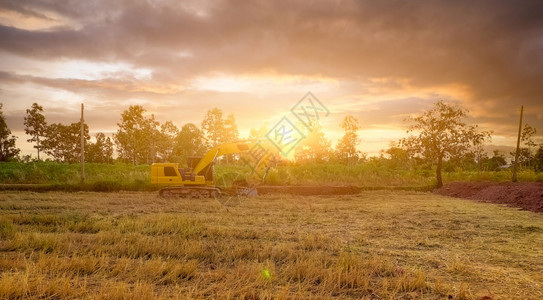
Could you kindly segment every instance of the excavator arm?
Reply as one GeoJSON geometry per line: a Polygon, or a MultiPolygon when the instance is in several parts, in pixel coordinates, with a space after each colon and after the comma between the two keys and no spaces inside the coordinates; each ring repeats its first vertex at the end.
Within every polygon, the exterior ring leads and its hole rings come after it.
{"type": "Polygon", "coordinates": [[[277,152],[273,146],[269,144],[269,142],[262,140],[252,140],[248,141],[243,141],[231,143],[227,143],[214,147],[207,152],[194,168],[192,172],[195,174],[199,174],[203,170],[217,159],[218,157],[229,154],[234,154],[246,152],[253,150],[263,151],[266,153],[260,157],[256,165],[256,168],[261,167],[264,163],[268,162],[270,157],[276,154],[277,152]],[[254,147],[258,144],[258,148],[254,147]]]}

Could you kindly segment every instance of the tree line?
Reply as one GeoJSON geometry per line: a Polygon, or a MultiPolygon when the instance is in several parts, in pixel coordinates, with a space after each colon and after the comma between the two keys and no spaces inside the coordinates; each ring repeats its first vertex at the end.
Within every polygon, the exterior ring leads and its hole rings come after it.
{"type": "Polygon", "coordinates": [[[192,123],[186,123],[179,129],[171,120],[161,124],[155,120],[154,115],[147,116],[144,106],[136,105],[130,107],[121,114],[121,121],[118,125],[118,131],[113,135],[118,154],[118,160],[134,164],[175,161],[184,162],[188,156],[202,156],[207,149],[220,144],[239,140],[239,134],[234,115],[231,114],[225,117],[222,111],[217,108],[209,110],[202,121],[201,128],[192,123]]]}
{"type": "MultiPolygon", "coordinates": [[[[25,133],[30,136],[28,142],[34,143],[34,147],[37,151],[37,159],[41,161],[41,152],[49,155],[54,161],[72,163],[80,161],[81,147],[81,122],[72,123],[67,125],[60,123],[54,123],[48,124],[43,113],[43,107],[37,103],[33,103],[30,109],[26,109],[26,116],[24,117],[25,133]]],[[[113,160],[113,142],[105,134],[100,132],[95,135],[96,142],[90,142],[89,128],[87,124],[84,124],[85,156],[86,160],[90,162],[111,163],[113,160]]]]}
{"type": "MultiPolygon", "coordinates": [[[[208,147],[215,146],[219,144],[239,140],[239,135],[234,116],[231,114],[225,117],[220,109],[215,108],[208,111],[202,123],[202,129],[192,123],[188,123],[179,128],[171,121],[167,121],[162,124],[156,120],[153,114],[149,115],[143,106],[135,105],[122,112],[117,131],[110,137],[101,132],[95,133],[95,141],[91,142],[88,125],[84,123],[85,158],[86,162],[109,163],[117,161],[135,164],[146,164],[157,162],[178,161],[190,156],[196,156],[203,155],[208,147]],[[114,159],[114,150],[118,153],[114,159]]],[[[81,123],[77,122],[66,125],[59,123],[48,124],[43,113],[43,107],[37,103],[33,103],[30,109],[26,109],[26,115],[24,119],[25,133],[31,137],[27,141],[33,143],[33,147],[37,150],[37,160],[41,160],[42,153],[46,154],[55,161],[71,163],[80,161],[81,145],[81,123]]],[[[16,137],[12,137],[13,146],[16,137]]]]}
{"type": "MultiPolygon", "coordinates": [[[[134,105],[122,112],[117,131],[110,138],[101,132],[95,133],[95,141],[91,142],[88,125],[84,123],[85,158],[86,162],[110,163],[117,161],[135,164],[148,164],[156,162],[184,162],[187,157],[202,155],[210,148],[221,144],[240,140],[238,128],[233,114],[226,115],[218,108],[209,109],[201,123],[200,127],[193,123],[186,123],[179,129],[171,120],[161,123],[141,105],[134,105]],[[114,159],[114,150],[118,153],[114,159]]],[[[30,137],[27,141],[32,143],[37,152],[37,160],[41,160],[44,153],[57,162],[73,163],[80,161],[81,143],[80,122],[68,124],[55,123],[49,124],[44,115],[44,107],[34,102],[24,116],[25,133],[30,137]]],[[[358,120],[352,116],[347,116],[341,125],[345,130],[345,135],[339,142],[335,151],[331,149],[330,142],[325,136],[321,126],[316,122],[309,128],[305,128],[305,138],[296,150],[295,158],[298,163],[313,162],[319,163],[333,161],[339,161],[347,163],[357,163],[361,157],[361,152],[355,149],[358,143],[358,120]]],[[[11,152],[7,152],[2,161],[17,157],[20,151],[15,146],[15,136],[8,138],[11,152]]],[[[253,139],[264,138],[269,129],[264,126],[258,130],[252,129],[248,138],[253,139]]],[[[236,156],[226,156],[226,162],[236,162],[236,156]]],[[[8,129],[4,122],[3,128],[8,129]]]]}
{"type": "MultiPolygon", "coordinates": [[[[201,123],[200,127],[193,123],[187,123],[179,129],[170,120],[162,124],[158,123],[152,114],[148,116],[142,106],[137,105],[130,107],[122,113],[118,129],[114,136],[119,160],[135,164],[172,161],[184,162],[188,156],[201,156],[209,149],[224,143],[240,141],[239,132],[234,114],[225,115],[221,109],[215,108],[208,110],[201,123]]],[[[345,134],[334,151],[331,147],[330,142],[325,136],[321,126],[316,122],[312,124],[310,128],[303,128],[305,137],[295,150],[295,162],[304,163],[310,162],[317,163],[339,161],[347,163],[355,163],[361,159],[361,152],[356,149],[359,140],[356,132],[359,128],[358,120],[352,116],[347,116],[341,125],[345,130],[345,134]]],[[[266,125],[258,129],[252,128],[247,139],[263,139],[270,129],[266,125]]],[[[227,155],[224,160],[229,164],[237,161],[237,155],[227,155]]]]}
{"type": "MultiPolygon", "coordinates": [[[[331,162],[347,164],[355,164],[369,160],[381,162],[385,165],[397,168],[412,168],[416,166],[433,166],[436,170],[436,177],[439,184],[442,171],[453,171],[458,168],[462,169],[495,170],[506,164],[505,156],[495,151],[492,157],[484,151],[484,145],[491,141],[491,132],[479,131],[476,125],[465,124],[468,110],[439,100],[432,107],[421,114],[407,119],[407,137],[392,143],[390,148],[382,151],[380,157],[367,158],[365,154],[357,150],[360,140],[357,132],[360,128],[359,122],[353,115],[346,116],[341,124],[344,134],[334,149],[319,123],[314,121],[308,128],[300,125],[305,137],[295,149],[294,158],[296,163],[324,163],[331,162]]],[[[140,105],[134,105],[122,112],[117,131],[110,138],[101,132],[95,134],[94,142],[90,141],[89,129],[86,123],[84,128],[85,152],[85,160],[89,162],[111,163],[117,161],[135,164],[147,164],[155,162],[184,162],[187,157],[203,155],[207,149],[225,143],[239,140],[239,133],[234,115],[230,114],[225,116],[221,109],[215,108],[208,110],[200,125],[186,123],[180,129],[171,121],[160,123],[140,105]],[[114,150],[118,153],[114,159],[114,150]]],[[[43,113],[43,107],[34,102],[24,117],[25,133],[30,137],[27,141],[33,143],[39,161],[43,152],[56,161],[72,163],[80,160],[80,123],[63,124],[59,123],[48,124],[43,113]]],[[[523,167],[531,168],[538,172],[543,170],[543,143],[538,144],[534,140],[536,129],[527,124],[523,127],[521,139],[523,143],[520,153],[519,164],[523,167]]],[[[0,106],[0,162],[16,158],[21,151],[15,147],[15,138],[7,126],[0,106]]],[[[249,139],[263,138],[270,129],[264,126],[257,129],[251,129],[249,139]]],[[[236,162],[236,156],[227,156],[226,162],[236,162]]]]}

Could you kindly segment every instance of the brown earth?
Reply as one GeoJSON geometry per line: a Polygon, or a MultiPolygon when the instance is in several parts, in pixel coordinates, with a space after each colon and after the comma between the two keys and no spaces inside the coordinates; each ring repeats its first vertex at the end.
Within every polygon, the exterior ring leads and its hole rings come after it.
{"type": "Polygon", "coordinates": [[[310,195],[342,195],[355,194],[360,193],[361,189],[357,187],[353,186],[257,186],[258,194],[278,194],[301,195],[307,196],[310,195]]]}
{"type": "Polygon", "coordinates": [[[270,194],[281,194],[294,195],[307,196],[330,195],[351,195],[360,193],[364,191],[380,190],[399,191],[418,191],[425,192],[430,191],[434,188],[431,186],[365,186],[361,187],[355,186],[328,186],[324,185],[298,186],[266,186],[260,185],[256,187],[259,195],[270,194]]]}
{"type": "Polygon", "coordinates": [[[434,190],[434,193],[447,196],[471,199],[486,202],[505,204],[513,207],[517,207],[534,212],[543,212],[543,182],[519,182],[515,183],[511,182],[498,183],[490,182],[455,182],[444,185],[442,188],[434,190]]]}

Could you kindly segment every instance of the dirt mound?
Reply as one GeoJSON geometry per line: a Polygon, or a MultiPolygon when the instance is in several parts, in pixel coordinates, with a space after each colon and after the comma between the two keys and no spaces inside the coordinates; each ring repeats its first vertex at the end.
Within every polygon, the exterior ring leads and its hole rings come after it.
{"type": "Polygon", "coordinates": [[[351,186],[257,186],[258,194],[279,194],[302,195],[342,195],[355,194],[359,193],[361,189],[357,187],[351,186]]]}
{"type": "Polygon", "coordinates": [[[477,200],[487,202],[498,203],[520,208],[536,212],[543,212],[543,182],[519,182],[515,183],[511,182],[500,183],[484,182],[453,182],[446,185],[439,189],[434,190],[434,193],[442,195],[477,200]]]}

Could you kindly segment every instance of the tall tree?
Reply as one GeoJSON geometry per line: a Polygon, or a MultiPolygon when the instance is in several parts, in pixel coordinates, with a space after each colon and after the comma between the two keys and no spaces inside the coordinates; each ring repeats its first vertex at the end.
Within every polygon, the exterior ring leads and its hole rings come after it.
{"type": "MultiPolygon", "coordinates": [[[[80,161],[81,145],[81,140],[80,133],[81,123],[77,122],[69,125],[64,125],[60,123],[54,123],[47,126],[45,132],[45,136],[42,142],[42,148],[45,153],[53,157],[56,161],[63,162],[74,163],[80,161]]],[[[90,138],[87,123],[84,126],[84,138],[87,145],[90,138]]]]}
{"type": "Polygon", "coordinates": [[[533,127],[528,124],[525,124],[521,134],[521,141],[523,141],[528,147],[532,147],[536,145],[532,138],[532,136],[536,134],[537,132],[537,130],[533,127]]]}
{"type": "Polygon", "coordinates": [[[442,168],[444,160],[454,157],[459,157],[473,150],[473,148],[490,139],[490,132],[477,132],[477,126],[469,126],[463,121],[467,116],[467,110],[462,108],[453,106],[442,101],[434,103],[434,107],[424,112],[421,116],[412,117],[407,119],[410,123],[407,132],[415,134],[401,140],[401,144],[413,153],[419,155],[436,166],[436,173],[437,187],[443,186],[442,175],[442,168]]]}
{"type": "Polygon", "coordinates": [[[33,142],[37,143],[33,146],[37,151],[37,157],[40,161],[40,151],[42,148],[41,141],[45,136],[47,124],[44,116],[42,113],[44,108],[36,103],[32,103],[31,109],[26,109],[26,117],[24,118],[25,132],[26,134],[32,137],[26,141],[33,142]]]}
{"type": "Polygon", "coordinates": [[[211,147],[214,147],[226,142],[225,129],[225,121],[223,118],[223,112],[218,108],[213,108],[207,112],[202,123],[202,128],[205,134],[205,136],[211,147]]]}
{"type": "Polygon", "coordinates": [[[8,127],[2,110],[3,105],[4,104],[0,103],[0,161],[5,162],[16,157],[20,153],[20,149],[16,148],[15,144],[16,138],[15,136],[11,135],[11,131],[8,127]]]}
{"type": "Polygon", "coordinates": [[[66,126],[62,124],[58,123],[54,123],[48,125],[45,130],[45,136],[42,142],[42,150],[56,161],[63,161],[64,157],[64,153],[70,149],[65,149],[64,139],[63,136],[65,131],[67,131],[66,126]]]}
{"type": "Polygon", "coordinates": [[[157,133],[156,151],[159,161],[165,162],[173,159],[173,153],[175,145],[175,138],[179,135],[179,130],[170,120],[160,125],[160,132],[157,133]]]}
{"type": "Polygon", "coordinates": [[[527,151],[523,151],[529,156],[527,157],[528,165],[532,166],[532,161],[534,157],[532,153],[532,147],[534,147],[537,145],[532,138],[537,132],[537,130],[533,127],[527,124],[525,124],[521,134],[521,141],[523,141],[527,147],[527,151]]]}
{"type": "Polygon", "coordinates": [[[540,144],[538,149],[536,152],[534,160],[534,168],[536,172],[543,172],[543,143],[541,144],[540,144]]]}
{"type": "Polygon", "coordinates": [[[150,118],[147,118],[143,128],[144,138],[144,144],[140,144],[142,145],[141,152],[146,154],[142,161],[144,160],[147,163],[155,163],[157,157],[157,153],[159,152],[161,144],[162,136],[160,129],[160,123],[154,119],[156,118],[153,113],[150,118]]]}
{"type": "Polygon", "coordinates": [[[319,123],[315,120],[310,124],[310,128],[306,132],[306,136],[296,148],[295,151],[295,158],[296,162],[307,163],[320,163],[328,161],[330,157],[331,151],[330,145],[330,141],[326,138],[322,128],[319,123]]]}
{"type": "Polygon", "coordinates": [[[359,152],[356,148],[358,141],[358,136],[357,132],[359,128],[359,123],[357,119],[350,115],[345,117],[341,125],[345,132],[344,136],[339,140],[336,149],[336,157],[341,161],[348,164],[358,161],[359,157],[359,152]]]}
{"type": "MultiPolygon", "coordinates": [[[[239,140],[239,133],[235,118],[233,114],[229,114],[224,122],[224,129],[223,138],[224,136],[223,142],[227,143],[230,142],[235,142],[239,140]]],[[[229,155],[225,155],[226,164],[227,163],[228,163],[234,160],[235,160],[238,155],[236,154],[227,154],[229,155]]]]}
{"type": "Polygon", "coordinates": [[[86,149],[85,157],[88,162],[107,163],[111,163],[113,160],[113,143],[110,138],[111,137],[106,137],[105,133],[100,132],[95,135],[96,141],[93,143],[89,143],[86,149]]]}
{"type": "Polygon", "coordinates": [[[114,138],[120,158],[126,161],[129,161],[135,165],[144,162],[150,162],[155,155],[154,147],[155,149],[157,138],[157,131],[158,122],[154,121],[154,116],[150,118],[144,116],[146,110],[141,105],[135,105],[130,107],[121,114],[121,122],[117,124],[119,128],[114,138]]]}
{"type": "MultiPolygon", "coordinates": [[[[519,152],[518,160],[517,161],[521,167],[530,166],[530,167],[534,164],[532,163],[535,158],[532,152],[532,147],[537,146],[532,137],[537,133],[537,130],[533,127],[527,124],[522,128],[521,134],[520,141],[523,142],[526,147],[520,147],[519,152]]],[[[513,151],[509,154],[514,157],[517,152],[513,151]]]]}
{"type": "Polygon", "coordinates": [[[206,150],[205,140],[203,133],[196,125],[191,123],[186,123],[181,129],[175,139],[173,153],[173,155],[177,161],[184,161],[187,157],[194,156],[200,156],[204,154],[206,150]]]}
{"type": "Polygon", "coordinates": [[[223,133],[224,138],[224,142],[234,142],[239,140],[239,133],[235,118],[233,114],[229,114],[224,122],[224,135],[223,133]]]}

